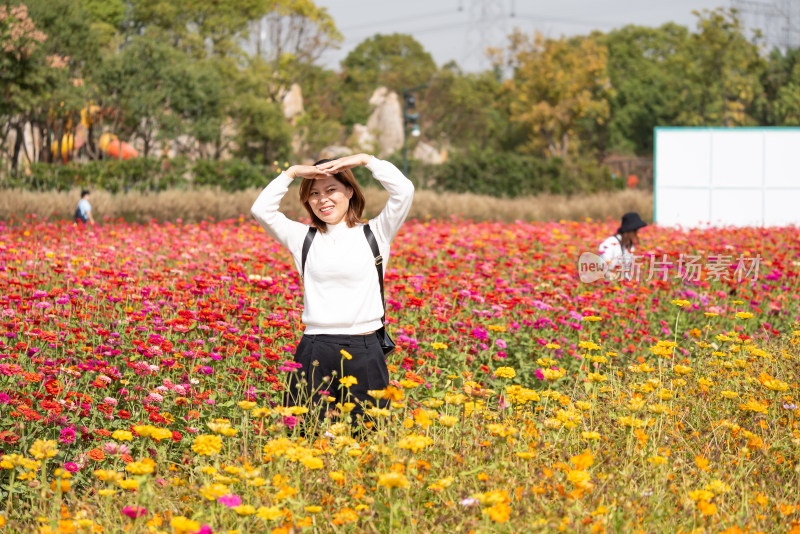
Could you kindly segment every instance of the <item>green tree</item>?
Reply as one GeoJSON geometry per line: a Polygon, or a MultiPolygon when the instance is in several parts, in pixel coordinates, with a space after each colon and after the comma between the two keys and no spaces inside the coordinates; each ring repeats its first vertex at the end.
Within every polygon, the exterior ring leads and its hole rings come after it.
{"type": "Polygon", "coordinates": [[[681,106],[676,121],[680,124],[690,126],[740,126],[757,123],[750,113],[757,95],[761,93],[760,78],[766,63],[759,53],[759,46],[746,38],[740,21],[735,10],[725,10],[721,8],[713,11],[694,12],[698,17],[697,32],[690,35],[687,53],[684,58],[680,100],[681,106]]]}
{"type": "Polygon", "coordinates": [[[686,27],[670,23],[657,28],[629,26],[607,33],[602,39],[608,49],[608,74],[615,93],[610,99],[609,148],[614,151],[650,155],[653,149],[653,130],[656,125],[674,125],[680,111],[683,70],[689,42],[689,33],[686,27]]]}
{"type": "Polygon", "coordinates": [[[517,31],[511,38],[507,62],[515,75],[504,84],[509,96],[511,119],[528,131],[527,150],[550,157],[555,156],[565,159],[578,153],[580,148],[590,150],[596,143],[599,129],[603,128],[610,116],[610,100],[614,94],[606,69],[608,51],[597,35],[554,40],[545,38],[538,33],[531,39],[517,31]]]}
{"type": "Polygon", "coordinates": [[[398,93],[405,87],[413,87],[430,81],[437,69],[432,57],[411,35],[394,33],[390,35],[378,34],[363,41],[351,51],[342,63],[343,68],[342,101],[344,106],[343,121],[347,124],[364,123],[368,117],[369,109],[368,101],[371,94],[377,87],[384,86],[398,93]]]}
{"type": "Polygon", "coordinates": [[[784,52],[776,48],[768,55],[768,63],[761,77],[762,93],[757,99],[755,105],[756,111],[760,124],[770,126],[800,126],[800,48],[789,49],[784,52]]]}

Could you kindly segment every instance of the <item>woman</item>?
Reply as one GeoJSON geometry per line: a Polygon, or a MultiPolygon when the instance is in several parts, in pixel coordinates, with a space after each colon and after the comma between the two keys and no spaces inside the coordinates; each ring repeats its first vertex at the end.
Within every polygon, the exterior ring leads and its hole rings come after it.
{"type": "Polygon", "coordinates": [[[390,254],[390,245],[407,215],[413,199],[414,185],[392,164],[364,153],[338,159],[318,161],[314,166],[298,165],[290,167],[271,182],[258,197],[251,210],[253,216],[269,234],[289,250],[303,279],[304,289],[304,309],[302,318],[306,328],[295,352],[295,361],[302,366],[304,380],[295,378],[290,382],[286,400],[289,405],[303,404],[308,398],[318,407],[320,420],[325,414],[324,408],[332,396],[344,409],[346,401],[356,404],[351,414],[354,418],[363,413],[363,404],[377,402],[366,392],[385,388],[389,382],[388,370],[376,332],[383,324],[384,310],[375,259],[364,232],[362,216],[365,199],[350,169],[363,164],[390,194],[387,204],[378,216],[368,222],[376,241],[385,266],[390,254]],[[300,188],[300,198],[312,221],[310,226],[290,220],[279,212],[279,204],[293,178],[303,178],[300,188]],[[317,229],[303,266],[303,248],[311,227],[317,229]],[[339,378],[344,376],[356,378],[339,384],[339,378]]]}
{"type": "Polygon", "coordinates": [[[635,274],[632,272],[634,260],[633,254],[638,241],[637,231],[647,225],[636,212],[630,212],[623,215],[621,223],[615,235],[608,238],[599,245],[598,250],[598,254],[607,262],[610,273],[616,269],[621,269],[624,276],[629,280],[635,274]]]}

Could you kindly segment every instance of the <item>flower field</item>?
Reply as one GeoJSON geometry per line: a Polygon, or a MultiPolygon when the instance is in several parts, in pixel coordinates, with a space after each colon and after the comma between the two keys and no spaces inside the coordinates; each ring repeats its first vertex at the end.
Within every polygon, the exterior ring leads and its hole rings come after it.
{"type": "Polygon", "coordinates": [[[392,401],[389,409],[369,408],[367,424],[349,421],[348,377],[331,379],[329,418],[318,426],[302,407],[283,408],[280,393],[295,369],[291,356],[301,333],[302,287],[289,255],[250,220],[134,225],[114,223],[88,230],[63,223],[29,222],[0,229],[0,532],[129,532],[782,532],[800,533],[800,324],[800,230],[795,228],[688,231],[649,227],[642,231],[640,251],[679,265],[682,255],[731,258],[729,266],[690,275],[677,269],[631,281],[581,283],[576,258],[595,248],[617,225],[610,223],[476,223],[468,221],[408,221],[395,240],[386,276],[388,316],[398,351],[389,358],[392,386],[373,394],[392,401]],[[736,258],[759,256],[759,267],[744,273],[736,258]]]}

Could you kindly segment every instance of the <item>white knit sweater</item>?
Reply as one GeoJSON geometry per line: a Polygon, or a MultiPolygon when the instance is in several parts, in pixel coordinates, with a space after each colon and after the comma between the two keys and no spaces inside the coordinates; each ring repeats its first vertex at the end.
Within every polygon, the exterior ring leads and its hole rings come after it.
{"type": "MultiPolygon", "coordinates": [[[[379,283],[371,249],[366,239],[362,223],[350,228],[343,222],[337,225],[327,225],[327,233],[318,232],[309,251],[306,261],[304,281],[304,311],[302,316],[306,334],[358,334],[376,330],[382,326],[383,306],[381,300],[379,283]]],[[[390,194],[387,204],[378,216],[368,222],[379,246],[385,271],[390,255],[390,244],[407,216],[414,195],[414,186],[393,164],[373,157],[366,166],[390,194]]],[[[281,172],[261,193],[251,209],[251,214],[269,234],[290,251],[299,272],[301,268],[302,248],[309,226],[289,219],[279,211],[279,204],[293,179],[281,172]]]]}

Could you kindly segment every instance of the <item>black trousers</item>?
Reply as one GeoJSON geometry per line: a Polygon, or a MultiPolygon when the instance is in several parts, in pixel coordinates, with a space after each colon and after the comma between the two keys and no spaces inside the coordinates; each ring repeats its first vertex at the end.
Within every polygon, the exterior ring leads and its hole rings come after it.
{"type": "Polygon", "coordinates": [[[389,375],[383,352],[376,334],[358,335],[303,335],[297,347],[294,358],[295,362],[301,364],[302,368],[292,373],[285,398],[286,406],[309,406],[311,412],[315,410],[318,418],[323,419],[328,409],[335,409],[335,404],[349,402],[357,405],[350,413],[354,420],[363,414],[365,406],[388,407],[389,401],[372,397],[366,391],[385,389],[389,384],[389,375]],[[348,388],[340,387],[339,379],[344,376],[356,377],[357,383],[348,388]],[[347,360],[341,353],[343,349],[353,357],[347,360]],[[328,396],[336,398],[336,402],[328,402],[328,396]]]}

